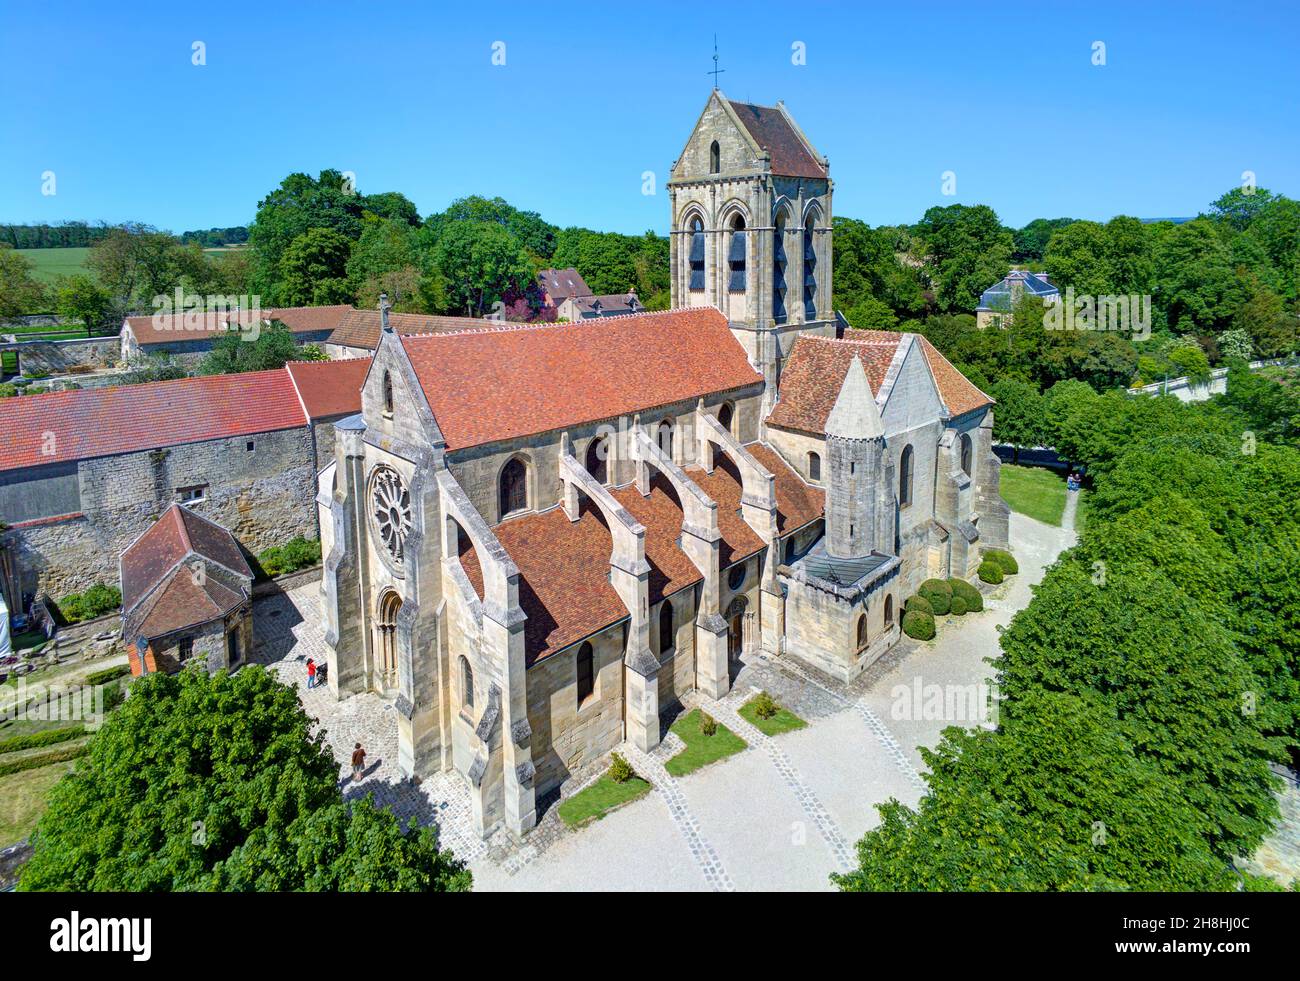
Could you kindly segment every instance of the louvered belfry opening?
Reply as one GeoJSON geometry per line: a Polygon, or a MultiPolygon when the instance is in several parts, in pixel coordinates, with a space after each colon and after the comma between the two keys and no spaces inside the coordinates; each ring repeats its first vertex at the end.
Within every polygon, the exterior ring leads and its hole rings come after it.
{"type": "Polygon", "coordinates": [[[690,266],[689,285],[690,290],[705,290],[705,235],[702,223],[698,217],[691,221],[691,239],[689,261],[690,266]]]}
{"type": "Polygon", "coordinates": [[[787,318],[786,307],[786,274],[787,258],[785,248],[785,215],[779,215],[776,222],[773,255],[773,317],[776,324],[785,323],[787,318]]]}
{"type": "Polygon", "coordinates": [[[803,297],[805,316],[805,320],[815,320],[817,315],[816,306],[816,269],[817,261],[814,243],[814,221],[810,215],[805,224],[803,239],[804,243],[804,272],[803,297]]]}
{"type": "Polygon", "coordinates": [[[746,288],[746,242],[745,223],[742,216],[738,215],[733,218],[729,237],[728,258],[729,276],[728,289],[732,292],[744,292],[746,288]]]}

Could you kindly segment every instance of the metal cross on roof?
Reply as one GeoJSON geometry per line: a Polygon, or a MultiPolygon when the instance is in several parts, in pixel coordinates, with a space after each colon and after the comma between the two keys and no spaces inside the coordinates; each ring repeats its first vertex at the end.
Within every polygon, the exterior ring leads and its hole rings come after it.
{"type": "Polygon", "coordinates": [[[714,52],[712,58],[714,65],[713,70],[705,73],[713,75],[714,81],[713,87],[715,91],[718,89],[718,75],[725,72],[725,70],[718,68],[719,57],[717,47],[717,39],[715,33],[714,40],[714,52]]]}

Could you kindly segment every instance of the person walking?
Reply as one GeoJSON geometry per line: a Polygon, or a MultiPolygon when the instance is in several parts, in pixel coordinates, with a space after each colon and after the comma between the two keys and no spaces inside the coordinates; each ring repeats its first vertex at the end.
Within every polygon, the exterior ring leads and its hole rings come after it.
{"type": "Polygon", "coordinates": [[[356,742],[351,759],[353,771],[353,778],[354,782],[360,782],[363,776],[364,764],[366,753],[359,742],[356,742]]]}
{"type": "Polygon", "coordinates": [[[311,690],[315,685],[317,670],[314,659],[310,658],[306,661],[307,679],[307,688],[311,690]]]}

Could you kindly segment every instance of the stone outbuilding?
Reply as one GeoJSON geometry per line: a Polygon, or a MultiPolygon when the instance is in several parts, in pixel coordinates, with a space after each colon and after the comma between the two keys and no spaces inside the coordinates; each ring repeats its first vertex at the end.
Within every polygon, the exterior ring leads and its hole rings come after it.
{"type": "Polygon", "coordinates": [[[228,530],[175,503],[120,557],[124,639],[129,652],[133,676],[157,672],[173,673],[197,658],[210,672],[239,666],[253,649],[252,572],[236,539],[228,530]]]}

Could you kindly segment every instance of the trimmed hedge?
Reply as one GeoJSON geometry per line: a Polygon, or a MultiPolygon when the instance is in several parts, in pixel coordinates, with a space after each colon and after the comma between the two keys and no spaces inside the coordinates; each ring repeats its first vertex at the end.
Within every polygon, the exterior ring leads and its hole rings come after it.
{"type": "Polygon", "coordinates": [[[78,745],[60,748],[50,752],[0,763],[0,776],[5,776],[45,766],[54,763],[75,759],[87,754],[89,750],[89,742],[78,745]]]}
{"type": "Polygon", "coordinates": [[[321,560],[321,545],[318,539],[308,539],[298,536],[281,545],[269,547],[258,554],[257,560],[261,573],[267,578],[290,573],[319,564],[321,560]]]}
{"type": "Polygon", "coordinates": [[[989,561],[985,561],[980,566],[978,570],[978,575],[982,582],[993,584],[1000,584],[1004,578],[1004,573],[1001,566],[995,562],[989,561]]]}
{"type": "Polygon", "coordinates": [[[1000,567],[1005,575],[1012,575],[1017,574],[1019,570],[1017,561],[1008,551],[997,549],[989,549],[984,554],[982,562],[993,561],[1000,567]]]}
{"type": "Polygon", "coordinates": [[[952,589],[944,580],[930,579],[923,582],[916,592],[929,602],[935,615],[943,616],[949,613],[951,605],[952,589]]]}
{"type": "Polygon", "coordinates": [[[131,670],[129,664],[116,666],[90,673],[85,679],[85,683],[92,686],[109,682],[128,675],[131,670]]]}
{"type": "Polygon", "coordinates": [[[967,606],[963,597],[958,595],[954,595],[951,602],[950,614],[957,616],[963,616],[967,611],[967,606]]]}
{"type": "Polygon", "coordinates": [[[934,639],[936,635],[935,619],[932,615],[915,610],[905,612],[902,622],[902,631],[911,638],[926,641],[934,639]]]}
{"type": "Polygon", "coordinates": [[[919,594],[916,594],[907,599],[904,605],[904,612],[916,611],[933,616],[934,612],[932,604],[924,597],[919,594]]]}
{"type": "Polygon", "coordinates": [[[84,725],[79,725],[64,727],[15,736],[0,741],[0,754],[53,745],[79,737],[85,734],[84,725]]]}
{"type": "Polygon", "coordinates": [[[963,600],[966,612],[980,612],[984,609],[982,594],[974,585],[964,580],[956,579],[949,580],[953,590],[954,601],[959,597],[963,600]]]}

